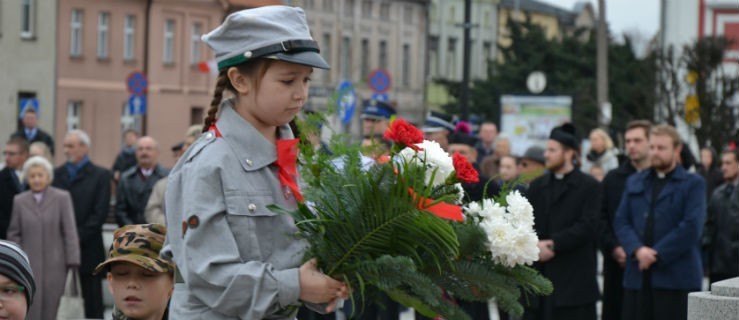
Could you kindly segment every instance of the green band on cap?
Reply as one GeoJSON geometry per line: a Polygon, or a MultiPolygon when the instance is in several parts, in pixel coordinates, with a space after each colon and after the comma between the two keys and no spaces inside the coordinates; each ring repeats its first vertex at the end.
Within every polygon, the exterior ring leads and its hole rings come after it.
{"type": "Polygon", "coordinates": [[[247,59],[243,54],[240,54],[217,63],[218,69],[219,71],[232,66],[238,65],[247,61],[247,59]]]}
{"type": "Polygon", "coordinates": [[[238,65],[252,59],[266,56],[278,53],[295,53],[309,51],[320,53],[318,46],[314,40],[298,39],[300,40],[287,40],[260,48],[240,53],[233,57],[218,62],[218,70],[221,71],[229,67],[238,65]],[[248,58],[245,54],[249,51],[248,58]]]}

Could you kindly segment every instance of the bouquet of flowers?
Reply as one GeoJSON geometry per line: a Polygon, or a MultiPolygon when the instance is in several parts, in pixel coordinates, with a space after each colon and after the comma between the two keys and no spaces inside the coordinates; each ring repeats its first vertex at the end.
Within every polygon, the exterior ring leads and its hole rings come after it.
{"type": "Polygon", "coordinates": [[[335,153],[331,156],[314,154],[312,147],[301,148],[302,176],[307,185],[303,190],[306,201],[290,212],[300,232],[296,236],[311,243],[305,258],[315,257],[324,273],[347,282],[362,301],[372,296],[371,292],[382,291],[394,300],[429,317],[440,315],[446,319],[470,319],[452,300],[485,301],[495,297],[503,309],[520,315],[523,309],[517,300],[522,293],[546,294],[552,292],[551,284],[534,270],[525,266],[538,258],[537,238],[532,228],[533,221],[532,210],[526,199],[516,192],[501,196],[507,203],[488,199],[462,207],[464,195],[460,182],[475,183],[479,175],[463,156],[457,154],[450,156],[435,142],[423,140],[423,133],[401,119],[395,119],[384,137],[393,141],[389,162],[365,166],[359,147],[341,147],[341,142],[333,144],[335,153]]]}

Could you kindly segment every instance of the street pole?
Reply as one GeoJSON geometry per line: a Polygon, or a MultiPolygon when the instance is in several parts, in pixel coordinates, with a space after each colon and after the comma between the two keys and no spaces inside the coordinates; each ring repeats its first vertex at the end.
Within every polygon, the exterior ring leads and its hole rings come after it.
{"type": "Polygon", "coordinates": [[[469,95],[470,61],[471,52],[470,43],[470,31],[472,27],[471,20],[471,0],[465,0],[464,22],[463,29],[464,27],[463,44],[463,77],[461,86],[460,105],[462,113],[461,120],[468,121],[469,117],[469,95]]]}
{"type": "Polygon", "coordinates": [[[597,88],[598,118],[598,124],[600,127],[604,127],[608,126],[610,122],[609,115],[611,111],[606,109],[610,108],[609,102],[608,83],[608,53],[607,40],[606,17],[606,9],[605,0],[598,0],[598,6],[599,16],[597,28],[597,88]]]}
{"type": "MultiPolygon", "coordinates": [[[[149,75],[149,38],[151,21],[151,9],[153,0],[147,0],[145,12],[144,39],[143,73],[151,85],[151,79],[149,75]]],[[[141,132],[142,136],[147,134],[148,118],[148,109],[142,116],[141,132]]],[[[148,100],[149,91],[147,91],[144,96],[144,99],[148,100]]],[[[149,106],[148,101],[146,101],[146,105],[149,106]]]]}

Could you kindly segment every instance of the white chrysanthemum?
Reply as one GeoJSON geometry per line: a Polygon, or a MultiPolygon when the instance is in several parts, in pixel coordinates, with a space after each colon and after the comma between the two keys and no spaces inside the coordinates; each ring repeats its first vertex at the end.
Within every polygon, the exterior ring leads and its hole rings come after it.
{"type": "Polygon", "coordinates": [[[491,199],[483,199],[480,203],[474,202],[467,205],[464,210],[469,216],[479,218],[481,227],[487,235],[487,245],[492,254],[494,260],[504,266],[511,267],[521,264],[529,265],[538,259],[539,252],[538,243],[538,238],[533,228],[533,209],[527,200],[516,191],[506,196],[509,206],[504,208],[491,199]]]}
{"type": "Polygon", "coordinates": [[[444,184],[448,176],[454,172],[454,168],[452,159],[441,147],[437,142],[425,140],[421,143],[416,145],[424,150],[418,152],[410,148],[405,148],[397,154],[408,163],[412,163],[426,166],[426,171],[425,184],[433,186],[439,186],[444,184]]]}
{"type": "Polygon", "coordinates": [[[517,189],[506,196],[506,201],[508,205],[507,209],[510,214],[509,221],[515,225],[525,227],[529,227],[533,226],[534,222],[533,213],[533,208],[526,198],[521,195],[517,189]]]}

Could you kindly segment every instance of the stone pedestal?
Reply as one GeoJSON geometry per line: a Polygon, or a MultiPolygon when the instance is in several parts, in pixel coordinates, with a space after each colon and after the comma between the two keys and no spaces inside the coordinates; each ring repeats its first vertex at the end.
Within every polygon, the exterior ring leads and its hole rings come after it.
{"type": "Polygon", "coordinates": [[[689,294],[688,299],[688,320],[739,320],[739,277],[713,283],[709,292],[694,292],[689,294]]]}

